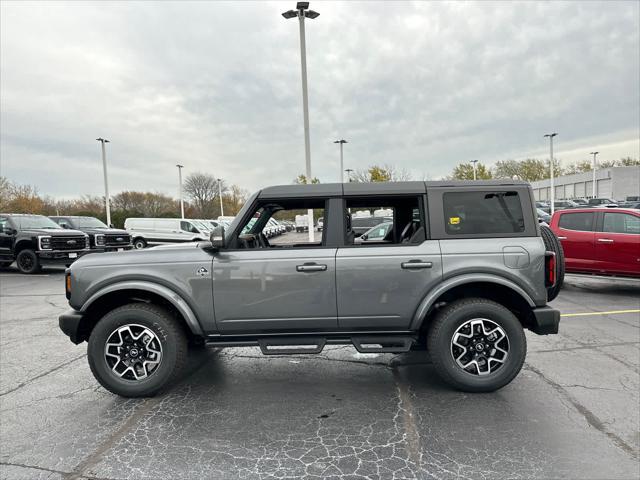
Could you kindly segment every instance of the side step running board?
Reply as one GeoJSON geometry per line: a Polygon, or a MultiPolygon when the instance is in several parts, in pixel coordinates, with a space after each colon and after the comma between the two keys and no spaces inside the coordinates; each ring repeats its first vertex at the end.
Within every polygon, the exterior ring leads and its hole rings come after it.
{"type": "Polygon", "coordinates": [[[365,336],[355,337],[354,335],[351,339],[354,346],[359,353],[397,353],[408,352],[415,341],[414,338],[407,336],[403,337],[399,336],[389,336],[385,337],[379,336],[365,336]]]}
{"type": "Polygon", "coordinates": [[[316,354],[321,353],[326,343],[326,338],[317,338],[274,337],[276,338],[265,338],[258,340],[258,344],[261,350],[264,355],[308,354],[316,354]]]}

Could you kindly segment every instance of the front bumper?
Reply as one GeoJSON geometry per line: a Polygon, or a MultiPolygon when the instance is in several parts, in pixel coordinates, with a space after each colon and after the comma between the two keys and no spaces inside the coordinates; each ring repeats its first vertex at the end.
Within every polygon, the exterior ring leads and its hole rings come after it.
{"type": "Polygon", "coordinates": [[[85,317],[84,313],[73,309],[71,309],[59,316],[59,326],[63,333],[69,337],[74,344],[78,344],[84,341],[88,338],[88,333],[85,329],[85,317]]]}
{"type": "Polygon", "coordinates": [[[548,306],[535,308],[532,311],[532,324],[530,330],[539,335],[557,334],[559,330],[560,315],[560,311],[548,306]]]}
{"type": "Polygon", "coordinates": [[[88,250],[69,251],[55,250],[38,250],[36,252],[41,264],[69,264],[76,260],[82,256],[92,252],[88,250]]]}
{"type": "Polygon", "coordinates": [[[113,252],[130,250],[134,248],[132,244],[126,245],[115,245],[92,247],[91,249],[91,253],[96,253],[113,252]]]}

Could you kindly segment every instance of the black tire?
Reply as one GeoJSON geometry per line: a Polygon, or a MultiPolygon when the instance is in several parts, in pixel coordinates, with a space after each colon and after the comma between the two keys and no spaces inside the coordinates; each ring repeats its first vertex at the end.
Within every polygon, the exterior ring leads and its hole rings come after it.
{"type": "Polygon", "coordinates": [[[490,300],[479,298],[457,300],[443,308],[436,316],[428,331],[427,344],[429,355],[439,376],[447,383],[457,389],[467,392],[492,392],[510,383],[520,371],[524,362],[526,354],[526,339],[522,325],[519,321],[507,308],[490,300]],[[466,371],[456,361],[452,352],[452,341],[457,330],[469,321],[474,319],[486,319],[502,328],[508,340],[508,352],[503,363],[493,372],[483,375],[466,371]]]}
{"type": "Polygon", "coordinates": [[[7,268],[14,262],[12,261],[2,261],[4,262],[0,262],[0,268],[7,268]]]}
{"type": "Polygon", "coordinates": [[[33,250],[28,249],[24,249],[17,254],[16,260],[16,264],[20,272],[26,274],[31,274],[35,273],[40,270],[41,267],[39,259],[33,250]]]}
{"type": "Polygon", "coordinates": [[[171,385],[178,377],[186,361],[187,353],[187,337],[182,327],[172,315],[161,307],[155,305],[142,303],[132,303],[115,309],[106,314],[96,325],[91,333],[88,344],[88,360],[92,373],[101,385],[110,392],[125,397],[145,397],[152,396],[171,385]],[[127,325],[135,325],[145,327],[152,331],[156,336],[156,340],[160,342],[162,352],[160,362],[155,369],[145,378],[139,380],[122,378],[112,371],[112,367],[108,363],[105,354],[106,343],[118,328],[127,325]]]}
{"type": "Polygon", "coordinates": [[[135,249],[143,249],[147,247],[147,242],[142,238],[137,238],[133,240],[133,245],[135,249]]]}
{"type": "Polygon", "coordinates": [[[561,243],[553,231],[548,226],[541,225],[540,228],[541,234],[547,251],[555,252],[556,258],[556,282],[554,286],[547,288],[547,293],[548,301],[554,300],[558,295],[563,285],[565,273],[565,262],[563,249],[561,243]]]}

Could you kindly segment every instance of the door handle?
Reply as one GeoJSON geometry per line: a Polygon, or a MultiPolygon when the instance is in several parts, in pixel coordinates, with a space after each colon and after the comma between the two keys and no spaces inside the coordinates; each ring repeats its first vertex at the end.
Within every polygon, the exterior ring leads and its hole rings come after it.
{"type": "Polygon", "coordinates": [[[557,238],[560,240],[565,240],[568,238],[565,236],[558,236],[557,238]]]}
{"type": "Polygon", "coordinates": [[[417,260],[412,260],[410,261],[401,263],[401,268],[404,269],[414,270],[421,269],[425,269],[432,268],[433,265],[432,262],[425,262],[417,260]]]}
{"type": "Polygon", "coordinates": [[[308,263],[310,264],[297,265],[296,267],[296,271],[301,272],[307,272],[326,271],[327,269],[327,265],[322,264],[318,264],[308,263]]]}
{"type": "Polygon", "coordinates": [[[596,240],[601,243],[606,243],[610,244],[614,243],[614,240],[610,239],[603,238],[596,240]]]}

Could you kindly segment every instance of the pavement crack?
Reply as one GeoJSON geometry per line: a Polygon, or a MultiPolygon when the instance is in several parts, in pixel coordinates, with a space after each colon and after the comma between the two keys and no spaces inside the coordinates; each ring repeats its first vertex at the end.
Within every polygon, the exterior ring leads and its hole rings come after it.
{"type": "Polygon", "coordinates": [[[402,415],[403,434],[407,449],[408,457],[413,464],[416,472],[420,472],[421,468],[422,460],[421,440],[417,423],[416,422],[416,416],[411,399],[410,387],[403,377],[398,368],[392,368],[393,377],[398,393],[398,414],[402,415]]]}
{"type": "Polygon", "coordinates": [[[0,397],[4,396],[28,385],[39,379],[65,367],[74,362],[84,357],[86,357],[86,353],[81,355],[59,365],[42,373],[23,382],[19,384],[13,388],[1,393],[0,392],[0,397]]]}
{"type": "Polygon", "coordinates": [[[608,430],[604,422],[596,416],[593,412],[583,405],[576,399],[561,385],[547,377],[539,370],[531,365],[526,363],[524,368],[534,373],[561,395],[566,400],[583,416],[589,425],[608,437],[617,447],[630,454],[635,459],[639,459],[638,451],[615,433],[608,430]]]}
{"type": "Polygon", "coordinates": [[[59,474],[62,475],[66,475],[68,472],[41,467],[33,465],[22,464],[18,463],[4,462],[0,461],[0,466],[9,466],[36,470],[59,474]]]}

